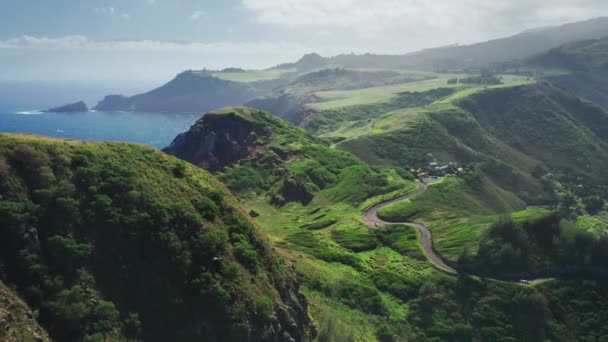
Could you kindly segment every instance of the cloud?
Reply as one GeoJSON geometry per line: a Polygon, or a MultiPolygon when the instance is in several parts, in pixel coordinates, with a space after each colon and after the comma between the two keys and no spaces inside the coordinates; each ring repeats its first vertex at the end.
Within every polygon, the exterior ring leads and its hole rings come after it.
{"type": "Polygon", "coordinates": [[[367,41],[382,41],[386,43],[426,42],[428,47],[438,43],[471,42],[515,33],[523,29],[575,21],[608,14],[608,1],[602,0],[514,0],[506,1],[464,0],[459,1],[447,0],[307,0],[241,0],[241,6],[251,12],[256,22],[280,27],[299,32],[307,30],[311,32],[340,33],[344,39],[357,39],[367,41]]]}
{"type": "MultiPolygon", "coordinates": [[[[228,67],[239,67],[255,69],[267,68],[282,63],[299,59],[304,54],[315,51],[325,55],[333,55],[353,50],[338,44],[311,46],[289,41],[271,41],[265,40],[245,41],[193,42],[181,42],[150,40],[119,41],[115,40],[93,40],[81,35],[58,37],[45,37],[23,36],[0,41],[0,65],[7,66],[0,75],[0,79],[97,79],[141,79],[164,80],[169,79],[179,72],[188,69],[222,69],[228,67]],[[243,51],[247,51],[247,58],[243,59],[243,51]]],[[[358,54],[364,51],[354,49],[358,54]]]]}
{"type": "Polygon", "coordinates": [[[0,48],[11,49],[38,49],[47,50],[72,49],[86,46],[90,41],[85,36],[79,35],[73,35],[56,38],[40,37],[29,36],[25,35],[20,37],[9,39],[4,41],[0,41],[0,48]]]}
{"type": "Polygon", "coordinates": [[[99,8],[94,8],[94,12],[101,14],[110,16],[114,16],[116,15],[121,18],[125,20],[130,20],[130,16],[128,13],[124,12],[120,12],[114,7],[101,7],[99,8]]]}
{"type": "Polygon", "coordinates": [[[102,7],[100,8],[94,8],[94,11],[97,13],[112,15],[114,15],[116,11],[117,10],[113,7],[102,7]]]}
{"type": "Polygon", "coordinates": [[[196,10],[198,11],[193,12],[191,16],[190,15],[190,19],[196,21],[202,18],[207,16],[209,14],[205,11],[201,10],[196,10]]]}
{"type": "MultiPolygon", "coordinates": [[[[279,53],[281,51],[294,51],[295,55],[299,56],[303,53],[310,52],[311,48],[297,43],[289,42],[252,41],[236,42],[229,41],[206,43],[208,42],[181,42],[150,40],[116,41],[93,40],[81,35],[74,35],[58,37],[36,37],[28,35],[0,41],[0,48],[7,49],[42,50],[87,51],[118,51],[165,52],[192,52],[239,53],[243,51],[264,50],[285,56],[285,52],[279,53]]],[[[328,54],[334,54],[343,51],[344,47],[335,46],[321,49],[328,54]]]]}

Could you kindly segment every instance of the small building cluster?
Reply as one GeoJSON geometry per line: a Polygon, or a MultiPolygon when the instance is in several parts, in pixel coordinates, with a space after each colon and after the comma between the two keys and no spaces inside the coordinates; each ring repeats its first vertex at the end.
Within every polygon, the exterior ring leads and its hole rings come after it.
{"type": "Polygon", "coordinates": [[[456,174],[462,172],[462,168],[459,168],[458,163],[456,162],[450,162],[446,165],[440,166],[437,163],[433,162],[428,164],[428,171],[430,176],[440,177],[444,176],[448,174],[456,174]]]}

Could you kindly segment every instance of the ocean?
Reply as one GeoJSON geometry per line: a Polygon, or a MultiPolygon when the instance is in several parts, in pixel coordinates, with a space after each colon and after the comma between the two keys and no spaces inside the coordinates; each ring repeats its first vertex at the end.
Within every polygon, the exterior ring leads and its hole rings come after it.
{"type": "Polygon", "coordinates": [[[93,141],[120,141],[146,144],[160,149],[169,145],[175,136],[187,130],[202,114],[153,113],[99,112],[94,111],[79,113],[44,113],[40,110],[82,100],[92,107],[107,94],[120,94],[131,95],[152,89],[160,84],[148,82],[90,82],[70,81],[68,82],[0,82],[0,133],[30,133],[54,137],[93,141]]]}

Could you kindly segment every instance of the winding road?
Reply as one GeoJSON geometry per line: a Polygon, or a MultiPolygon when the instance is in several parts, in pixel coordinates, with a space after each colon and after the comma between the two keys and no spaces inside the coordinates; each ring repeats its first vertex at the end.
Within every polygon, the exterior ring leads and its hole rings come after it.
{"type": "Polygon", "coordinates": [[[378,217],[378,211],[383,208],[391,204],[408,199],[412,198],[424,192],[429,184],[438,181],[435,179],[428,178],[418,183],[417,189],[405,195],[397,197],[375,205],[366,211],[362,217],[363,222],[371,228],[376,228],[382,225],[406,225],[414,228],[420,233],[420,242],[423,249],[424,253],[431,263],[442,270],[449,273],[454,274],[458,273],[455,269],[446,264],[441,257],[436,254],[432,247],[433,240],[432,238],[432,234],[428,228],[421,224],[409,222],[388,222],[383,220],[378,217]]]}
{"type": "MultiPolygon", "coordinates": [[[[380,203],[373,206],[363,213],[362,220],[365,224],[371,228],[377,228],[383,225],[406,225],[415,228],[420,234],[420,243],[427,258],[432,264],[441,270],[450,274],[458,274],[458,271],[445,263],[441,257],[435,253],[432,246],[433,242],[432,233],[428,228],[421,224],[409,222],[390,222],[382,220],[378,216],[378,211],[383,208],[391,204],[412,198],[423,193],[427,188],[428,185],[439,181],[435,178],[427,178],[417,182],[417,189],[409,193],[380,203]]],[[[553,280],[553,278],[542,278],[530,279],[525,283],[519,285],[534,285],[553,280]]],[[[518,283],[517,281],[512,281],[496,279],[485,277],[488,279],[501,282],[518,283]]]]}

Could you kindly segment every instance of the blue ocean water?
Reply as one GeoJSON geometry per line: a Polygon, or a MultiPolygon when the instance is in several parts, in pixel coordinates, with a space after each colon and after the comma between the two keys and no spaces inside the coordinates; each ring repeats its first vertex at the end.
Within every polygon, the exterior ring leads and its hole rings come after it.
{"type": "MultiPolygon", "coordinates": [[[[89,85],[85,87],[80,83],[46,83],[13,84],[0,83],[0,94],[3,89],[3,95],[0,95],[0,132],[9,133],[14,132],[29,133],[62,138],[96,141],[120,141],[146,144],[158,148],[162,148],[168,146],[176,135],[187,130],[203,114],[169,114],[147,113],[109,112],[64,113],[41,113],[40,110],[84,99],[91,107],[106,94],[122,92],[110,92],[111,87],[105,84],[101,86],[89,85]],[[11,90],[14,96],[6,96],[11,90]]],[[[150,85],[141,85],[139,89],[132,88],[133,93],[151,89],[150,85]]]]}
{"type": "Polygon", "coordinates": [[[96,141],[120,141],[146,144],[160,149],[169,145],[175,136],[186,131],[201,115],[183,114],[132,113],[120,112],[50,113],[31,114],[27,111],[0,111],[0,132],[10,132],[29,133],[62,138],[96,141]]]}

